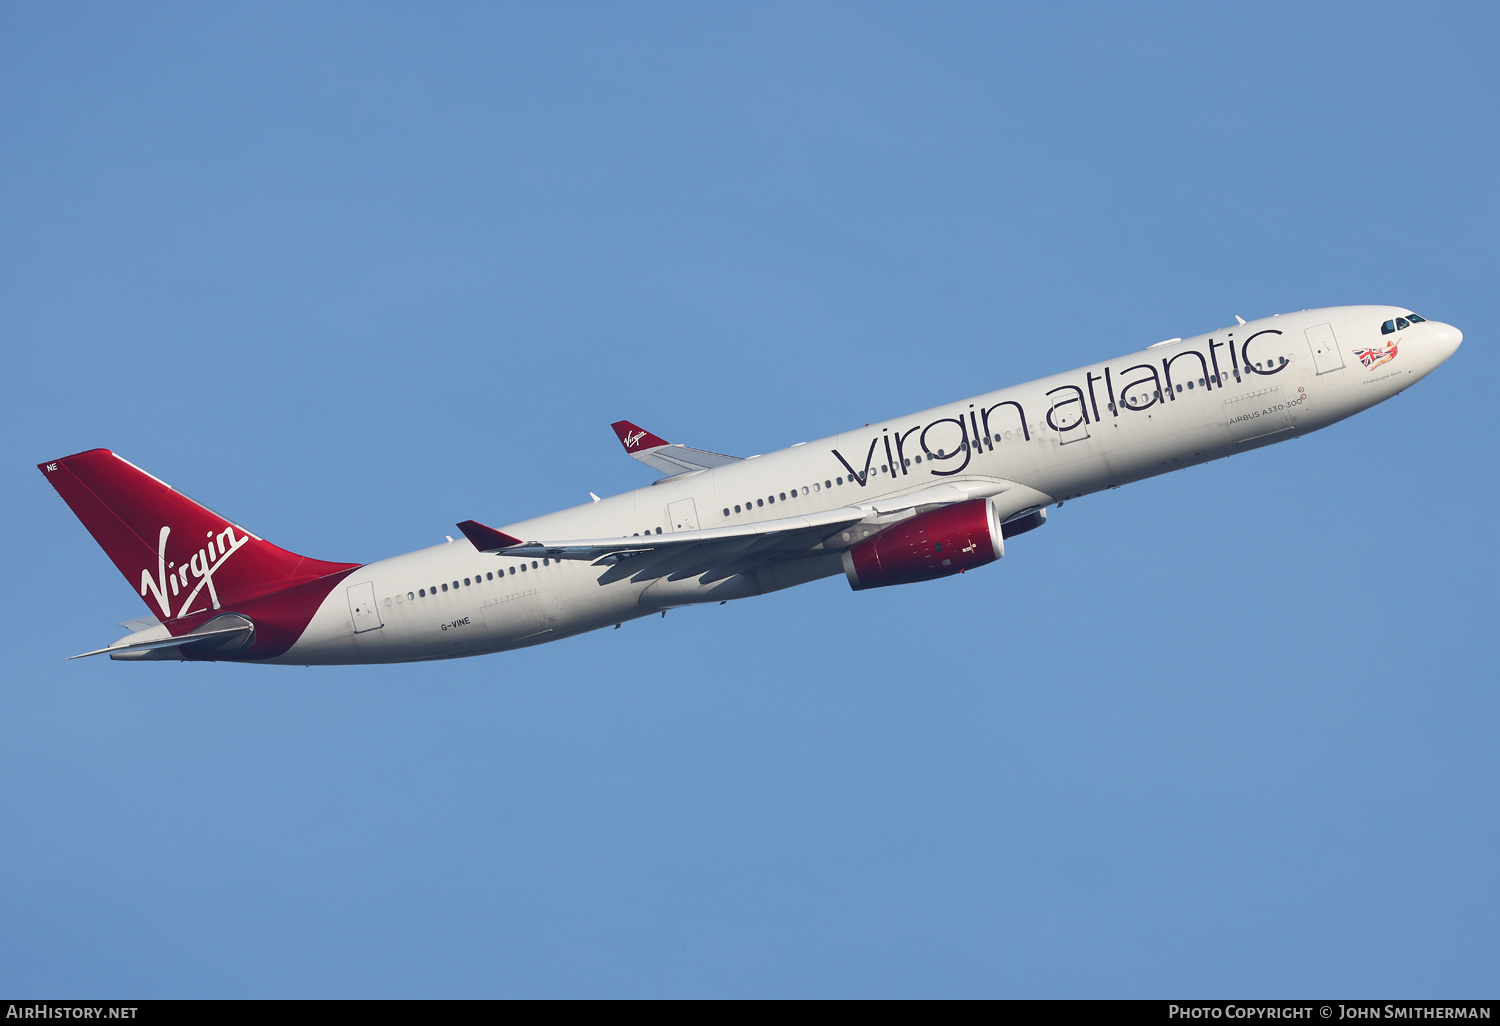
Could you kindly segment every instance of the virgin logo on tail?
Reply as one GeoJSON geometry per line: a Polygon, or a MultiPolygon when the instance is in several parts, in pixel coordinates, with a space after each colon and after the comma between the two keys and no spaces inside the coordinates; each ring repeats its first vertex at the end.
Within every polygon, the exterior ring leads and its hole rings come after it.
{"type": "Polygon", "coordinates": [[[237,538],[233,526],[227,528],[216,536],[210,530],[205,544],[180,566],[166,559],[166,550],[171,528],[163,525],[159,534],[157,571],[154,580],[149,569],[142,569],[140,594],[144,598],[150,593],[161,608],[165,619],[172,619],[172,600],[184,595],[176,615],[180,617],[186,614],[202,590],[207,587],[212,609],[221,608],[212,577],[233,554],[250,541],[248,533],[237,538]]]}
{"type": "Polygon", "coordinates": [[[638,445],[647,434],[643,429],[639,431],[626,433],[622,439],[627,450],[632,450],[638,445]]]}

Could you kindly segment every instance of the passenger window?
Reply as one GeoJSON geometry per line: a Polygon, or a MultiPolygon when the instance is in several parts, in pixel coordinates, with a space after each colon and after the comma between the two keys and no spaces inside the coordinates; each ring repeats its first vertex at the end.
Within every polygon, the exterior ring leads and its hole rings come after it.
{"type": "Polygon", "coordinates": [[[727,506],[723,510],[723,515],[727,518],[730,514],[730,510],[727,506]]]}
{"type": "Polygon", "coordinates": [[[919,465],[922,461],[922,457],[919,455],[915,457],[915,462],[919,465]]]}
{"type": "Polygon", "coordinates": [[[448,586],[445,582],[442,586],[442,590],[443,592],[447,592],[448,590],[448,586]]]}
{"type": "Polygon", "coordinates": [[[493,580],[494,575],[490,572],[486,572],[486,580],[489,581],[493,580]]]}
{"type": "Polygon", "coordinates": [[[508,569],[511,576],[515,575],[516,571],[516,566],[512,566],[508,569]]]}
{"type": "Polygon", "coordinates": [[[455,591],[459,586],[459,582],[456,580],[452,582],[452,584],[455,591]]]}
{"type": "Polygon", "coordinates": [[[1179,384],[1175,386],[1177,392],[1180,393],[1183,391],[1183,385],[1179,384]]]}
{"type": "Polygon", "coordinates": [[[786,499],[786,493],[780,493],[780,497],[784,502],[786,499]]]}
{"type": "Polygon", "coordinates": [[[407,592],[407,600],[414,600],[415,596],[412,592],[407,592]]]}
{"type": "Polygon", "coordinates": [[[537,561],[533,560],[531,563],[532,570],[533,569],[539,568],[538,567],[537,561]]]}
{"type": "Polygon", "coordinates": [[[803,486],[801,490],[802,494],[805,495],[809,494],[809,490],[807,486],[803,486]]]}
{"type": "Polygon", "coordinates": [[[426,589],[419,589],[418,593],[420,597],[426,597],[426,589]]]}
{"type": "Polygon", "coordinates": [[[1396,329],[1394,320],[1388,320],[1382,324],[1381,331],[1382,334],[1388,334],[1393,333],[1396,329]]]}
{"type": "Polygon", "coordinates": [[[776,501],[775,496],[769,496],[767,501],[772,504],[776,501]]]}
{"type": "MultiPolygon", "coordinates": [[[[465,586],[470,586],[470,579],[466,577],[463,581],[465,586]]],[[[455,582],[455,587],[457,586],[457,582],[455,582]]]]}
{"type": "Polygon", "coordinates": [[[1395,321],[1395,325],[1398,330],[1408,328],[1411,324],[1404,318],[1397,317],[1395,321]]]}
{"type": "Polygon", "coordinates": [[[841,475],[835,478],[837,484],[841,486],[844,482],[844,479],[841,475]]]}
{"type": "Polygon", "coordinates": [[[830,488],[833,486],[831,481],[825,479],[824,486],[826,488],[830,488]]]}
{"type": "Polygon", "coordinates": [[[757,499],[756,502],[757,507],[763,507],[765,503],[764,504],[764,500],[757,499]]]}
{"type": "Polygon", "coordinates": [[[520,569],[522,573],[526,572],[527,567],[525,563],[520,564],[520,569]]]}
{"type": "Polygon", "coordinates": [[[741,507],[738,503],[734,507],[734,511],[736,514],[741,513],[741,507]]]}
{"type": "Polygon", "coordinates": [[[821,490],[821,486],[815,482],[812,487],[814,492],[817,492],[821,490]]]}

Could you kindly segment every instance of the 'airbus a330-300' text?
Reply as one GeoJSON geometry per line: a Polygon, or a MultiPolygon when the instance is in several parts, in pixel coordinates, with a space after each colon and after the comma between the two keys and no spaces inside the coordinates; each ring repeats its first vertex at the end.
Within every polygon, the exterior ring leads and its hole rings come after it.
{"type": "Polygon", "coordinates": [[[133,633],[96,652],[117,659],[226,660],[303,665],[431,660],[534,645],[680,606],[748,597],[842,573],[855,590],[938,579],[999,560],[1009,539],[1043,525],[1048,507],[1079,496],[1303,435],[1391,398],[1447,360],[1463,339],[1458,329],[1394,307],[1350,306],[1279,315],[1189,339],[1173,339],[1123,357],[748,459],[673,444],[625,420],[612,425],[628,454],[664,476],[649,487],[496,528],[471,520],[459,524],[463,539],[367,564],[324,562],[290,553],[214,513],[108,450],[97,449],[38,465],[153,613],[125,624],[133,633]]]}

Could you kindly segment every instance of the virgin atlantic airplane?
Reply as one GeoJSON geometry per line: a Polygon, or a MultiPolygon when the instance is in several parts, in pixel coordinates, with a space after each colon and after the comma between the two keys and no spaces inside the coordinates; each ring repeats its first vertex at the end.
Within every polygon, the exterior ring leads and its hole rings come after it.
{"type": "Polygon", "coordinates": [[[1047,508],[1073,498],[1307,434],[1401,393],[1446,360],[1463,341],[1460,330],[1395,307],[1349,306],[1278,315],[1189,339],[1170,339],[1129,355],[763,455],[741,458],[673,444],[625,420],[612,425],[628,454],[664,476],[648,487],[498,528],[470,520],[458,524],[462,539],[367,564],[327,562],[289,553],[213,512],[106,449],[95,449],[38,466],[154,613],[122,624],[133,632],[95,653],[118,659],[222,660],[297,665],[399,662],[476,655],[543,643],[677,607],[749,597],[843,573],[854,590],[931,581],[983,566],[1002,558],[1007,540],[1043,525],[1047,508]]]}

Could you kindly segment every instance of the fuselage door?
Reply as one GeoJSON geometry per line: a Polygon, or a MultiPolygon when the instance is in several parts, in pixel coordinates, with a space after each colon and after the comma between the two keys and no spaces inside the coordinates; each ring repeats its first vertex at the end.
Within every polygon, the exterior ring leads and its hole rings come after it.
{"type": "Polygon", "coordinates": [[[687,498],[670,503],[667,508],[668,519],[674,532],[698,530],[699,526],[694,500],[687,498]]]}
{"type": "Polygon", "coordinates": [[[1059,397],[1049,411],[1047,417],[1048,425],[1059,432],[1059,444],[1067,444],[1087,439],[1090,435],[1089,421],[1081,393],[1076,397],[1059,397]]]}
{"type": "Polygon", "coordinates": [[[1342,355],[1337,343],[1331,324],[1325,323],[1306,328],[1305,335],[1313,357],[1316,373],[1322,374],[1342,369],[1344,365],[1342,355]]]}
{"type": "Polygon", "coordinates": [[[378,610],[373,582],[368,582],[347,588],[347,595],[355,634],[378,629],[383,626],[378,610]]]}

